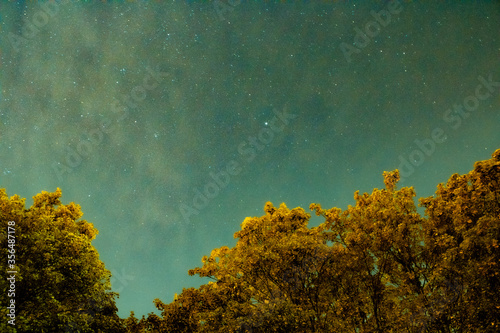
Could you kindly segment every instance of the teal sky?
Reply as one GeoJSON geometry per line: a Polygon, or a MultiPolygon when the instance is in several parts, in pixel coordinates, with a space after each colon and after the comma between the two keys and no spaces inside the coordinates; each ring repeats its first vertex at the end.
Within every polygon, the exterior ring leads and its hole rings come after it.
{"type": "Polygon", "coordinates": [[[236,244],[233,236],[246,216],[262,216],[265,201],[308,209],[310,202],[344,209],[353,202],[353,191],[371,192],[374,187],[383,187],[382,172],[400,168],[405,177],[401,185],[415,186],[418,197],[433,195],[436,185],[455,173],[469,172],[475,161],[488,159],[500,143],[500,2],[386,2],[388,1],[265,3],[243,1],[232,6],[224,0],[213,2],[97,2],[85,4],[67,1],[44,3],[1,1],[0,6],[0,187],[5,187],[9,196],[17,194],[30,199],[42,190],[63,189],[63,203],[80,203],[86,220],[93,223],[100,233],[94,243],[108,269],[113,273],[113,289],[121,294],[117,303],[121,318],[133,311],[139,316],[154,311],[153,298],[168,303],[185,287],[196,287],[207,281],[187,275],[187,271],[201,264],[201,257],[217,247],[236,244]]]}

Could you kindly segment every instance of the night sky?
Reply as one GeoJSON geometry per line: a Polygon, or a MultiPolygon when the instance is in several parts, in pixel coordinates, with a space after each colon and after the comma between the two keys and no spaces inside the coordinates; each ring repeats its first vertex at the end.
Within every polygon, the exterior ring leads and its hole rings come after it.
{"type": "MultiPolygon", "coordinates": [[[[83,206],[84,218],[100,230],[94,244],[107,268],[113,273],[112,288],[121,294],[117,302],[120,317],[127,317],[132,309],[138,317],[155,310],[152,299],[159,298],[167,304],[185,287],[196,287],[207,281],[187,274],[188,270],[201,265],[201,257],[217,247],[235,245],[233,236],[246,216],[262,216],[265,201],[307,209],[312,202],[344,209],[353,202],[353,191],[369,192],[383,186],[382,172],[400,168],[403,176],[402,186],[414,186],[418,197],[433,195],[437,184],[447,180],[454,173],[468,173],[475,161],[488,159],[500,143],[500,2],[388,2],[384,1],[267,3],[220,1],[212,2],[95,2],[86,4],[64,1],[50,4],[6,1],[0,3],[0,187],[5,187],[9,196],[20,194],[30,206],[35,193],[62,188],[64,204],[73,201],[83,206]]],[[[322,221],[313,216],[311,226],[322,221]]]]}

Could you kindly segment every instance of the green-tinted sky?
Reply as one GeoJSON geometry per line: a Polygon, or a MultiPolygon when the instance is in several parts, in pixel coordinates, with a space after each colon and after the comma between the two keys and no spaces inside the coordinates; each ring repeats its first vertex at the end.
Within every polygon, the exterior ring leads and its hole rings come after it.
{"type": "Polygon", "coordinates": [[[139,316],[154,310],[154,297],[167,303],[185,287],[197,286],[205,281],[188,275],[187,270],[201,265],[201,257],[217,247],[236,244],[232,236],[246,216],[261,216],[265,201],[307,208],[311,202],[344,208],[353,203],[353,192],[383,187],[382,172],[400,167],[405,177],[402,185],[414,185],[418,196],[428,196],[453,173],[469,171],[476,160],[488,159],[500,143],[500,2],[389,2],[383,1],[284,3],[228,2],[221,0],[214,3],[116,2],[79,3],[64,1],[49,4],[3,0],[0,5],[1,96],[0,103],[0,184],[9,193],[29,198],[43,190],[63,189],[63,203],[73,201],[81,205],[87,219],[101,231],[94,244],[113,275],[113,288],[121,294],[117,304],[123,318],[132,310],[139,316]]]}

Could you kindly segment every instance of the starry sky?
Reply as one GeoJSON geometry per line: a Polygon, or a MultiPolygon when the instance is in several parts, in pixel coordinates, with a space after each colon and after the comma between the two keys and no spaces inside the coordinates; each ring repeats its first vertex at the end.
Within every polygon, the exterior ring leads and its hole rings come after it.
{"type": "MultiPolygon", "coordinates": [[[[185,287],[197,287],[207,280],[188,276],[187,271],[201,264],[201,257],[217,247],[235,245],[233,236],[246,216],[262,216],[265,201],[308,209],[310,202],[344,209],[353,202],[353,191],[369,192],[383,186],[382,172],[399,168],[404,176],[400,186],[414,186],[418,197],[433,195],[437,184],[447,180],[452,173],[468,173],[475,161],[487,159],[500,145],[500,9],[499,1],[414,3],[409,1],[307,2],[217,2],[100,2],[84,3],[65,1],[47,3],[2,1],[0,5],[0,185],[9,195],[20,194],[30,206],[35,193],[62,188],[62,203],[80,203],[86,220],[93,223],[100,233],[93,243],[112,276],[113,289],[121,294],[117,302],[120,317],[127,317],[132,310],[139,317],[155,310],[152,299],[159,298],[167,304],[185,287]]],[[[322,222],[313,216],[311,226],[322,222]]]]}

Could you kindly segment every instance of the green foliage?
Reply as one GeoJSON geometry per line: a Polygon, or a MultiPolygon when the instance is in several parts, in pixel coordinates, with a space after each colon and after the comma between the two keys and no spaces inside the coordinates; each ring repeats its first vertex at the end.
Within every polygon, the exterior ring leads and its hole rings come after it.
{"type": "MultiPolygon", "coordinates": [[[[7,239],[8,224],[15,223],[15,264],[16,278],[14,299],[16,308],[15,327],[18,332],[119,332],[123,330],[123,326],[116,314],[117,310],[114,299],[118,294],[110,292],[110,273],[99,259],[99,255],[91,243],[98,233],[91,223],[80,219],[83,214],[79,206],[72,203],[64,206],[59,199],[61,195],[60,189],[53,193],[43,192],[34,197],[34,203],[29,209],[25,209],[25,200],[16,195],[9,198],[4,189],[0,189],[0,238],[2,257],[6,259],[8,254],[7,239]]],[[[2,304],[8,304],[8,281],[3,277],[0,282],[0,296],[2,304]]],[[[6,267],[7,261],[2,259],[1,264],[2,273],[12,269],[6,267]]],[[[1,315],[5,325],[6,308],[2,306],[1,315]]],[[[0,327],[1,331],[7,331],[11,326],[0,327]]]]}

